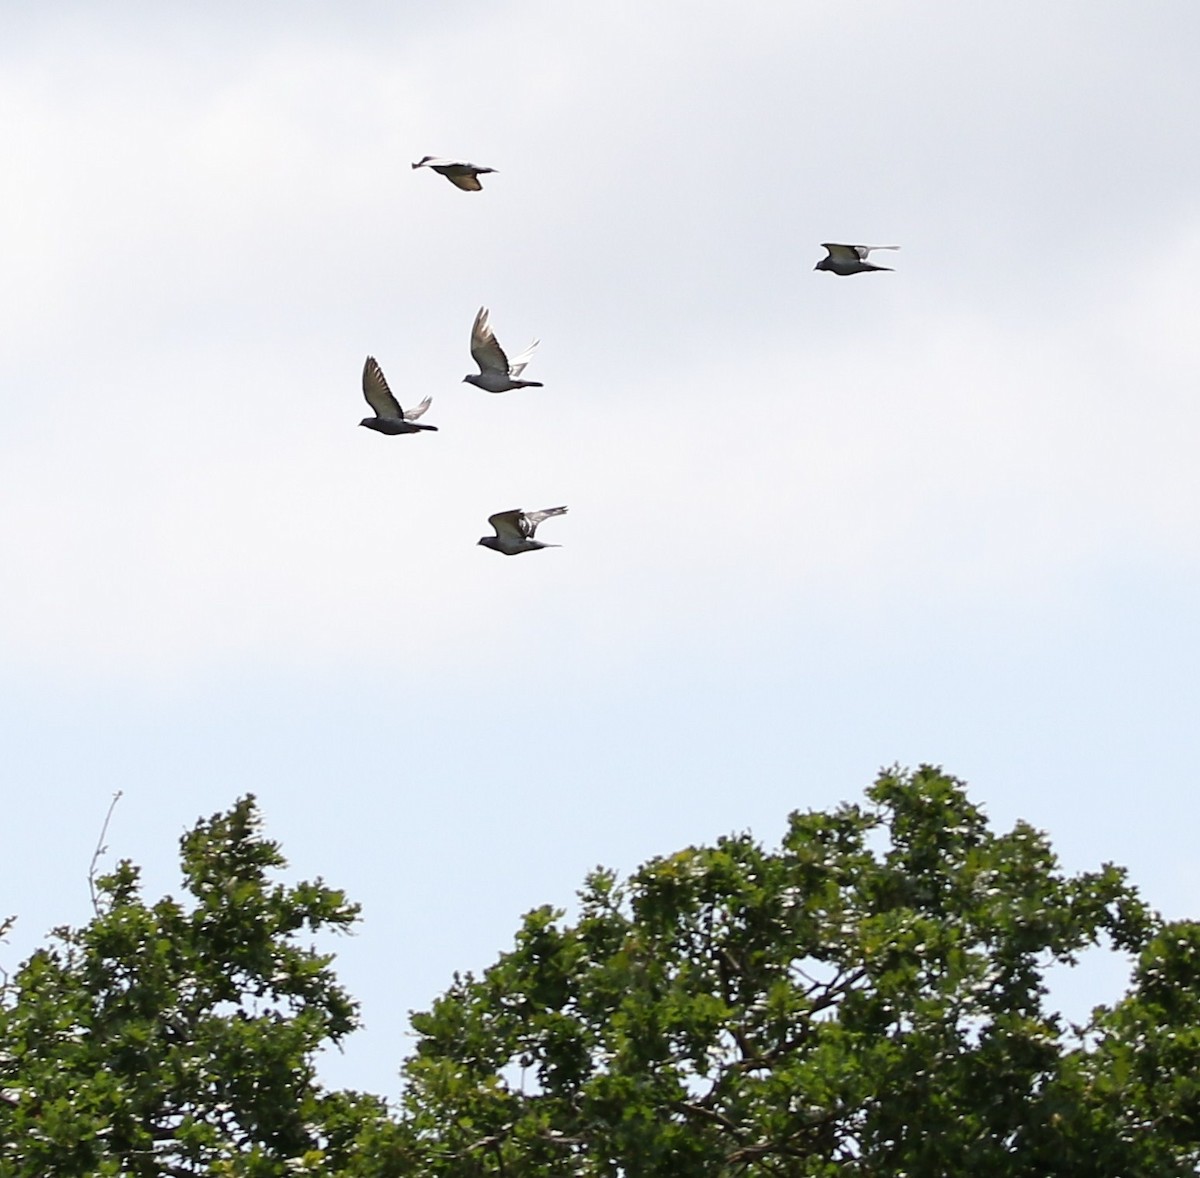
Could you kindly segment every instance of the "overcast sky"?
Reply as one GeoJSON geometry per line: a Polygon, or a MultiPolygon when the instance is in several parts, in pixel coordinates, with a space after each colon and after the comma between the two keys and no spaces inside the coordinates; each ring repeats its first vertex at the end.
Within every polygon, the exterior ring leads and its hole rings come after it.
{"type": "MultiPolygon", "coordinates": [[[[365,905],[360,934],[338,944],[340,976],[363,1003],[367,1028],[323,1068],[328,1082],[394,1095],[410,1009],[425,1007],[458,971],[489,965],[530,906],[567,903],[596,863],[628,871],[647,857],[744,829],[773,844],[791,811],[855,800],[882,765],[934,762],[966,780],[999,828],[1023,818],[1048,832],[1070,870],[1118,861],[1164,914],[1195,917],[1200,563],[1200,81],[1200,6],[1178,2],[689,2],[291,3],[12,6],[0,46],[0,471],[0,734],[5,804],[0,836],[0,912],[21,916],[0,963],[12,967],[57,924],[87,919],[86,871],[111,794],[122,789],[108,848],[145,866],[149,897],[178,890],[177,838],[197,820],[254,791],[298,878],[320,875],[365,905]],[[543,341],[525,376],[546,386],[493,397],[466,384],[470,322],[483,303],[509,352],[543,341]],[[430,394],[436,434],[390,438],[362,429],[361,365],[373,353],[405,407],[430,394]],[[492,511],[569,504],[540,534],[563,548],[508,559],[475,545],[492,511]],[[899,244],[894,273],[841,277],[812,271],[823,240],[899,244]],[[409,164],[429,153],[498,168],[474,194],[409,164]]],[[[1119,992],[1120,970],[1063,988],[1075,1014],[1119,992]]]]}

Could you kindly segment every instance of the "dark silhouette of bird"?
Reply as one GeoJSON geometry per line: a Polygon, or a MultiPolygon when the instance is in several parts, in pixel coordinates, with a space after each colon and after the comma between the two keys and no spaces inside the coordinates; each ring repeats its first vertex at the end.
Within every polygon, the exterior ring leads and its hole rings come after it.
{"type": "Polygon", "coordinates": [[[496,169],[477,165],[464,161],[456,161],[426,156],[411,165],[414,170],[423,167],[427,167],[445,177],[458,188],[467,191],[482,191],[482,185],[478,178],[481,174],[494,173],[496,169]]]}
{"type": "Polygon", "coordinates": [[[549,517],[565,514],[568,510],[565,505],[531,512],[515,509],[494,514],[487,520],[495,532],[495,536],[486,536],[479,539],[478,544],[508,555],[513,555],[559,545],[545,544],[533,538],[539,524],[549,517]]]}
{"type": "Polygon", "coordinates": [[[866,260],[873,250],[899,250],[899,246],[893,245],[879,246],[851,245],[832,243],[822,243],[822,247],[828,251],[828,256],[822,259],[815,265],[814,269],[829,271],[842,276],[871,271],[891,271],[892,268],[873,264],[866,260]]]}
{"type": "Polygon", "coordinates": [[[368,356],[363,367],[362,384],[365,399],[377,416],[361,419],[360,425],[384,434],[393,435],[437,430],[436,426],[417,423],[416,419],[422,416],[431,405],[431,398],[427,397],[414,408],[403,411],[392,393],[381,369],[374,357],[368,356]]]}
{"type": "Polygon", "coordinates": [[[471,355],[480,368],[480,373],[466,375],[463,380],[491,393],[499,393],[526,387],[544,387],[541,382],[527,381],[517,379],[526,367],[540,341],[534,340],[526,350],[509,362],[489,325],[487,308],[480,307],[472,328],[470,347],[471,355]]]}

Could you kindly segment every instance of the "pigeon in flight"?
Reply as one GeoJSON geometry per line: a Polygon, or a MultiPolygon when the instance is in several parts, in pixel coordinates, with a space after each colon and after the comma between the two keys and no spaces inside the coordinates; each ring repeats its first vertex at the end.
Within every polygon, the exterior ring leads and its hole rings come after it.
{"type": "Polygon", "coordinates": [[[496,513],[489,517],[488,522],[494,529],[496,535],[482,537],[477,543],[507,555],[513,555],[559,545],[545,544],[533,539],[539,523],[550,517],[565,514],[568,510],[565,505],[531,512],[527,512],[517,509],[496,513]]]}
{"type": "Polygon", "coordinates": [[[890,267],[878,266],[867,261],[868,255],[876,249],[897,250],[901,247],[894,245],[880,246],[851,245],[831,243],[822,243],[822,247],[828,251],[828,256],[820,260],[815,266],[814,270],[826,270],[842,276],[871,271],[892,270],[890,267]]]}
{"type": "Polygon", "coordinates": [[[427,156],[412,164],[412,168],[428,167],[446,178],[458,188],[468,191],[482,191],[482,185],[478,178],[481,174],[494,173],[497,169],[475,165],[469,162],[440,159],[431,156],[427,156]]]}
{"type": "Polygon", "coordinates": [[[364,418],[359,424],[384,434],[393,435],[437,430],[436,426],[417,424],[416,419],[422,416],[430,406],[431,398],[427,397],[416,407],[403,411],[391,391],[380,367],[374,357],[368,356],[365,361],[362,378],[363,394],[377,416],[364,418]]]}
{"type": "Polygon", "coordinates": [[[525,368],[540,341],[534,340],[528,348],[510,362],[497,340],[489,325],[487,308],[481,306],[473,324],[470,347],[472,357],[481,369],[480,373],[466,375],[463,380],[491,393],[499,393],[526,387],[544,387],[541,382],[525,381],[517,379],[525,368]]]}

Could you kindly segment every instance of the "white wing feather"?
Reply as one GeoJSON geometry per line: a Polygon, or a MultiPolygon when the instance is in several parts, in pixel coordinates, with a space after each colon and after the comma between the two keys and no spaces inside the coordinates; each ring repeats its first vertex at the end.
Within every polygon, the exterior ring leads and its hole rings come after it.
{"type": "Polygon", "coordinates": [[[524,351],[508,362],[508,370],[510,377],[514,379],[519,378],[532,357],[540,342],[539,340],[534,340],[524,351]]]}
{"type": "Polygon", "coordinates": [[[431,406],[431,396],[426,396],[418,405],[408,410],[403,411],[403,418],[408,421],[414,421],[421,417],[431,406]]]}
{"type": "Polygon", "coordinates": [[[532,512],[523,513],[523,525],[527,527],[527,535],[532,538],[539,524],[548,518],[567,513],[567,506],[560,506],[532,512]]]}

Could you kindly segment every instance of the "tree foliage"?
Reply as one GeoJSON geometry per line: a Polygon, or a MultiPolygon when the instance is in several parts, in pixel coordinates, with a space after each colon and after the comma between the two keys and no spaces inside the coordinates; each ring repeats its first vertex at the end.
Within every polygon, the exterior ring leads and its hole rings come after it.
{"type": "Polygon", "coordinates": [[[548,907],[528,914],[513,949],[480,978],[464,977],[413,1023],[423,1038],[407,1068],[409,1117],[427,1152],[428,1173],[534,1175],[916,1175],[1177,1174],[1194,1172],[1200,1031],[1194,930],[1155,940],[1156,922],[1116,867],[1066,877],[1042,835],[1025,824],[994,834],[958,782],[931,768],[914,774],[884,773],[868,792],[868,805],[793,815],[778,851],[741,835],[651,861],[623,883],[603,869],[589,877],[573,924],[548,907]],[[1102,939],[1142,958],[1135,995],[1087,1029],[1071,1029],[1045,1004],[1044,970],[1102,939]]]}
{"type": "Polygon", "coordinates": [[[268,873],[285,865],[277,845],[261,837],[253,797],[191,830],[180,842],[184,883],[192,902],[185,906],[168,896],[150,907],[140,897],[138,869],[126,860],[97,881],[97,915],[83,930],[56,930],[51,945],[35,953],[9,981],[0,1015],[0,1082],[8,1099],[0,1104],[0,1175],[292,1174],[335,1154],[353,1137],[364,1114],[381,1106],[346,1094],[322,1095],[314,1080],[313,1053],[325,1041],[337,1043],[356,1026],[356,1007],[329,971],[329,958],[295,943],[300,930],[348,930],[358,908],[321,883],[271,884],[268,873]]]}
{"type": "Polygon", "coordinates": [[[548,907],[527,914],[512,949],[480,976],[462,975],[413,1025],[418,1035],[399,1109],[371,1096],[323,1090],[314,1076],[314,1052],[355,1028],[357,1008],[332,975],[329,957],[299,943],[302,934],[350,929],[358,910],[321,881],[285,886],[270,879],[285,864],[276,845],[262,838],[252,797],[200,824],[181,841],[187,903],[142,901],[136,868],[125,861],[100,881],[96,917],[80,931],[62,930],[5,982],[0,1010],[0,1176],[341,1174],[344,1178],[737,1176],[972,1175],[1172,1178],[1196,1173],[1200,1154],[1200,925],[1161,923],[1114,866],[1069,876],[1040,833],[1023,824],[996,834],[956,780],[926,768],[881,774],[862,804],[794,815],[776,849],[741,834],[650,861],[624,881],[601,869],[587,879],[573,920],[548,907]],[[1137,959],[1130,992],[1083,1027],[1067,1025],[1046,1001],[1045,970],[1100,942],[1137,959]]]}

